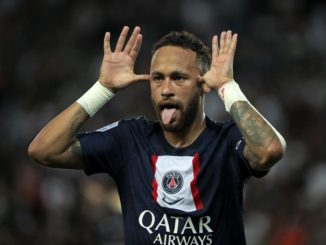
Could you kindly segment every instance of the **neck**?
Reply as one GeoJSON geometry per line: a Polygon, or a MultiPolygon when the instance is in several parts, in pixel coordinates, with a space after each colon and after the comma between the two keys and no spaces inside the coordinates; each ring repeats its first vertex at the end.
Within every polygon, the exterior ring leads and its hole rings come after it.
{"type": "Polygon", "coordinates": [[[204,113],[201,113],[201,115],[196,117],[192,124],[185,128],[177,132],[164,131],[164,135],[169,144],[176,148],[181,148],[186,147],[192,144],[199,136],[204,130],[206,128],[205,115],[204,113]]]}

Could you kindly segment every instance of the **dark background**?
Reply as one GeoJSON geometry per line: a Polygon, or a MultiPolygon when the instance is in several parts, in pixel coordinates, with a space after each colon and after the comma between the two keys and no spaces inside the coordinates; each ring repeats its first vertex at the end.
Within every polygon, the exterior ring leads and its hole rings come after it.
{"type": "MultiPolygon", "coordinates": [[[[105,31],[111,31],[114,43],[123,25],[141,25],[144,41],[136,66],[136,73],[148,73],[151,47],[156,40],[171,30],[185,30],[195,33],[210,47],[211,36],[229,28],[240,35],[235,61],[235,78],[249,99],[286,138],[288,146],[286,157],[263,179],[249,181],[245,197],[245,220],[248,245],[270,244],[275,245],[326,244],[326,143],[325,138],[326,112],[326,5],[324,1],[293,0],[205,0],[128,0],[95,1],[75,0],[0,0],[0,230],[0,244],[123,244],[122,225],[118,198],[112,180],[105,176],[86,177],[82,172],[75,171],[46,169],[35,164],[28,158],[26,152],[28,145],[42,127],[53,117],[77,99],[97,80],[102,56],[102,42],[105,31]]],[[[93,130],[122,118],[140,115],[154,116],[150,101],[148,84],[144,83],[131,86],[120,93],[91,120],[87,124],[83,130],[93,130]]],[[[230,120],[216,94],[207,95],[206,113],[216,120],[230,120]]]]}

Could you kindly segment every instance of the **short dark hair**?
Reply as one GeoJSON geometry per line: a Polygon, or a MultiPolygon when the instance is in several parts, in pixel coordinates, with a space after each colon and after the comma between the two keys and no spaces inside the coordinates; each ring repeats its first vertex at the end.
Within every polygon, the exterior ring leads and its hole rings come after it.
{"type": "Polygon", "coordinates": [[[210,50],[198,37],[191,33],[184,31],[174,31],[164,36],[157,42],[153,45],[152,52],[152,56],[160,48],[166,46],[175,46],[191,50],[196,53],[196,54],[201,76],[209,70],[211,63],[211,57],[210,50]]]}

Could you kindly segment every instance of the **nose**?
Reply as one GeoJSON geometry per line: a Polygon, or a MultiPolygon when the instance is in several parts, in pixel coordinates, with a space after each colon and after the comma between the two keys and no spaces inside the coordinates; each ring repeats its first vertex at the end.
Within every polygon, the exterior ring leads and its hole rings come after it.
{"type": "Polygon", "coordinates": [[[173,82],[168,78],[166,78],[163,82],[161,86],[161,96],[164,97],[170,97],[174,96],[173,88],[172,85],[173,87],[173,82]]]}

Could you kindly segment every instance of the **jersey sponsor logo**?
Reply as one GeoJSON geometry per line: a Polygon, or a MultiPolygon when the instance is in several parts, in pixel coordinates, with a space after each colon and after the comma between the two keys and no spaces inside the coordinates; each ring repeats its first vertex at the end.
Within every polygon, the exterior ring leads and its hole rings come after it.
{"type": "Polygon", "coordinates": [[[138,223],[151,237],[153,244],[170,245],[197,245],[195,244],[208,245],[212,243],[213,230],[211,226],[211,216],[206,216],[196,217],[194,220],[192,217],[182,216],[171,216],[165,213],[162,215],[155,214],[149,210],[143,210],[138,217],[138,223]]]}
{"type": "Polygon", "coordinates": [[[195,154],[194,156],[175,156],[167,155],[159,156],[153,155],[151,159],[152,161],[152,168],[154,176],[154,179],[152,183],[152,195],[153,201],[163,207],[180,210],[187,212],[190,212],[202,209],[203,205],[201,200],[199,191],[197,187],[197,178],[200,168],[199,155],[195,154]]]}

